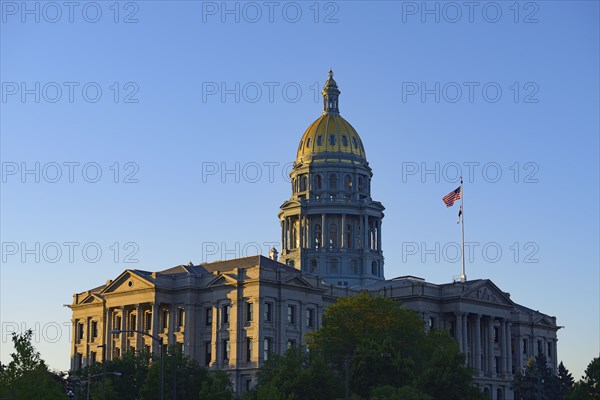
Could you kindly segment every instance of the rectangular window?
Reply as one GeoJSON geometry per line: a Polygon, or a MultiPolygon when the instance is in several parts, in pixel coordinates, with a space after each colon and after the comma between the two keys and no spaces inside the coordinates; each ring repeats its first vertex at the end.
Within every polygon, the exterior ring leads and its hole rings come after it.
{"type": "Polygon", "coordinates": [[[330,145],[333,145],[331,146],[335,145],[335,135],[330,135],[330,145]]]}
{"type": "Polygon", "coordinates": [[[294,305],[288,305],[287,318],[288,325],[289,324],[295,325],[296,315],[296,309],[294,305]]]}
{"type": "Polygon", "coordinates": [[[145,330],[147,331],[151,331],[152,327],[152,313],[150,312],[146,313],[145,314],[145,330]]]}
{"type": "Polygon", "coordinates": [[[265,312],[264,319],[265,317],[265,322],[271,322],[272,320],[272,310],[273,304],[269,302],[266,302],[265,305],[265,312]]]}
{"type": "Polygon", "coordinates": [[[212,360],[212,345],[211,341],[206,341],[205,344],[205,365],[208,366],[212,360]]]}
{"type": "Polygon", "coordinates": [[[137,328],[136,324],[137,322],[137,316],[134,314],[133,313],[130,317],[130,324],[129,329],[132,330],[136,330],[137,328]]]}
{"type": "Polygon", "coordinates": [[[77,338],[78,340],[82,340],[84,337],[84,324],[80,323],[78,323],[77,328],[77,338]]]}
{"type": "Polygon", "coordinates": [[[343,135],[342,138],[343,146],[347,147],[348,145],[348,141],[347,136],[343,135]]]}
{"type": "Polygon", "coordinates": [[[83,355],[81,353],[77,353],[76,362],[76,369],[81,369],[83,366],[83,355]]]}
{"type": "Polygon", "coordinates": [[[552,357],[552,344],[553,343],[549,342],[547,344],[547,355],[548,357],[552,357]]]}
{"type": "Polygon", "coordinates": [[[454,321],[450,321],[450,327],[449,332],[450,336],[455,338],[455,325],[454,321]]]}
{"type": "Polygon", "coordinates": [[[268,360],[270,354],[272,350],[271,347],[272,339],[268,337],[267,336],[264,340],[263,345],[263,358],[265,361],[268,360]]]}
{"type": "Polygon", "coordinates": [[[317,138],[317,146],[321,146],[322,144],[322,135],[318,135],[317,138]]]}
{"type": "Polygon", "coordinates": [[[527,339],[523,339],[523,354],[528,354],[527,347],[527,339]]]}
{"type": "Polygon", "coordinates": [[[493,372],[498,373],[500,370],[500,359],[499,357],[495,357],[495,371],[493,372]]]}
{"type": "Polygon", "coordinates": [[[306,326],[310,328],[314,327],[314,320],[315,310],[311,308],[309,308],[307,309],[306,320],[306,326]]]}
{"type": "Polygon", "coordinates": [[[114,321],[114,327],[118,329],[122,329],[122,320],[120,315],[116,315],[114,321]]]}
{"type": "Polygon", "coordinates": [[[253,345],[252,338],[248,337],[246,339],[246,360],[247,362],[251,362],[252,361],[253,345]]]}
{"type": "Polygon", "coordinates": [[[185,316],[185,312],[183,308],[179,308],[178,311],[178,322],[180,327],[183,327],[184,326],[185,316]]]}
{"type": "Polygon", "coordinates": [[[223,340],[223,360],[226,364],[227,363],[229,362],[230,352],[230,342],[228,339],[224,339],[226,340],[223,340]]]}
{"type": "Polygon", "coordinates": [[[162,326],[163,330],[167,329],[168,325],[168,310],[163,310],[162,313],[162,326]]]}
{"type": "Polygon", "coordinates": [[[213,311],[212,308],[206,308],[205,311],[205,325],[207,326],[211,326],[212,324],[213,311]]]}
{"type": "Polygon", "coordinates": [[[116,359],[120,359],[121,355],[121,351],[120,348],[115,348],[115,357],[116,359]]]}
{"type": "Polygon", "coordinates": [[[93,364],[97,362],[97,353],[95,351],[91,351],[93,352],[90,352],[90,360],[91,364],[93,364]]]}
{"type": "Polygon", "coordinates": [[[91,333],[92,339],[94,339],[98,337],[98,322],[96,321],[92,321],[91,326],[91,333]]]}
{"type": "Polygon", "coordinates": [[[498,327],[494,327],[494,338],[493,338],[495,343],[499,343],[499,329],[498,327]]]}
{"type": "Polygon", "coordinates": [[[230,305],[224,305],[222,309],[222,315],[223,313],[222,320],[223,324],[228,324],[230,319],[230,305]]]}
{"type": "Polygon", "coordinates": [[[288,339],[287,343],[287,347],[288,349],[295,348],[296,346],[296,341],[292,339],[288,339]]]}
{"type": "Polygon", "coordinates": [[[253,303],[249,302],[247,302],[246,305],[246,311],[247,321],[253,321],[253,303]]]}
{"type": "Polygon", "coordinates": [[[434,317],[430,317],[429,320],[429,330],[431,330],[435,328],[435,321],[434,317]]]}
{"type": "Polygon", "coordinates": [[[543,351],[542,341],[538,340],[537,343],[537,345],[538,355],[542,353],[543,351]]]}

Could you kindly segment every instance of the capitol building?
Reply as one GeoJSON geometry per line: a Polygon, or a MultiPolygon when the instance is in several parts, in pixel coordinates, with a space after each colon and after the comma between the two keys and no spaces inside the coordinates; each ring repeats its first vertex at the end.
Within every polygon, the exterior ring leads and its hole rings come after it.
{"type": "Polygon", "coordinates": [[[128,350],[158,352],[160,344],[150,336],[137,332],[112,334],[112,330],[141,331],[162,339],[162,346],[178,346],[184,354],[209,368],[223,369],[229,373],[236,392],[240,395],[254,386],[259,369],[271,353],[282,354],[288,347],[305,345],[305,334],[320,327],[325,310],[339,298],[364,291],[394,299],[423,318],[425,330],[446,329],[455,338],[469,365],[475,369],[474,382],[493,400],[510,400],[514,398],[511,388],[514,374],[525,366],[529,358],[544,353],[551,369],[557,370],[557,319],[517,303],[489,279],[463,280],[445,284],[434,284],[413,276],[385,278],[382,238],[383,204],[371,198],[372,173],[360,135],[339,113],[340,91],[331,71],[323,89],[323,112],[302,135],[291,174],[292,192],[277,214],[281,225],[281,249],[272,248],[268,257],[260,255],[200,264],[180,265],[160,271],[128,269],[98,287],[73,295],[72,319],[71,369],[76,370],[96,362],[118,358],[128,350]]]}

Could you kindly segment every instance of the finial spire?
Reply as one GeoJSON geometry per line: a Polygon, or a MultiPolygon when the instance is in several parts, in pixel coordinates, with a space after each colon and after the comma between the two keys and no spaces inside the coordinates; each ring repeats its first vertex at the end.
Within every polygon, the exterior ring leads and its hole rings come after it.
{"type": "Polygon", "coordinates": [[[338,98],[341,92],[339,90],[337,84],[333,78],[334,73],[330,67],[328,74],[328,79],[325,84],[322,92],[323,98],[324,103],[323,114],[339,114],[338,98]]]}

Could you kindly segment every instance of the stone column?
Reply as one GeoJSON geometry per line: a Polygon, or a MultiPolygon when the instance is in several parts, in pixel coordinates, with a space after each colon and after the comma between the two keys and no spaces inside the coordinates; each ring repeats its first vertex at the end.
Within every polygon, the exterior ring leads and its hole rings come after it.
{"type": "Polygon", "coordinates": [[[284,239],[285,233],[285,228],[284,219],[280,221],[281,231],[281,248],[282,254],[285,249],[285,237],[284,239]]]}
{"type": "Polygon", "coordinates": [[[468,365],[469,346],[468,345],[468,313],[467,313],[463,315],[462,322],[463,347],[463,351],[465,355],[465,366],[468,365]]]}
{"type": "Polygon", "coordinates": [[[517,341],[517,345],[516,348],[517,352],[516,357],[517,364],[516,366],[519,372],[520,371],[521,371],[523,367],[523,337],[521,336],[516,336],[515,340],[517,341]]]}
{"type": "MultiPolygon", "coordinates": [[[[159,319],[160,309],[159,305],[156,301],[152,306],[152,313],[151,318],[152,326],[152,330],[151,334],[157,337],[159,336],[159,319]]],[[[160,351],[159,345],[156,340],[151,340],[151,345],[152,353],[159,357],[160,351]]]]}
{"type": "Polygon", "coordinates": [[[364,231],[363,235],[364,239],[364,249],[366,250],[370,250],[370,242],[369,238],[370,232],[369,233],[368,215],[365,215],[364,218],[364,231]]]}
{"type": "Polygon", "coordinates": [[[112,336],[113,338],[112,332],[111,334],[112,328],[112,324],[113,312],[109,306],[106,310],[106,317],[104,329],[104,339],[105,349],[104,353],[107,361],[112,359],[113,343],[112,336]]]}
{"type": "Polygon", "coordinates": [[[462,330],[463,326],[462,324],[463,314],[459,312],[455,313],[455,330],[454,334],[455,338],[458,342],[459,346],[459,350],[464,353],[465,352],[464,348],[462,330]]]}
{"type": "MultiPolygon", "coordinates": [[[[120,354],[121,358],[123,357],[127,349],[127,341],[128,333],[123,332],[119,334],[120,340],[120,354]]],[[[127,311],[125,307],[122,307],[121,316],[121,326],[120,328],[122,331],[127,330],[127,311]]]]}
{"type": "Polygon", "coordinates": [[[506,339],[507,351],[506,372],[508,374],[512,374],[512,364],[513,358],[512,349],[511,328],[511,322],[507,320],[506,327],[506,339]]]}
{"type": "Polygon", "coordinates": [[[482,368],[481,361],[482,358],[481,353],[482,348],[481,347],[481,314],[475,314],[474,329],[474,347],[473,351],[474,355],[474,367],[477,373],[480,373],[482,368]]]}
{"type": "Polygon", "coordinates": [[[194,336],[200,338],[196,331],[197,307],[191,304],[186,304],[184,310],[184,319],[185,319],[183,331],[184,335],[184,355],[193,359],[199,360],[200,355],[197,348],[199,343],[203,342],[200,340],[194,340],[194,336]]]}
{"type": "Polygon", "coordinates": [[[75,370],[76,369],[77,349],[76,342],[77,344],[77,336],[76,338],[77,330],[77,326],[78,320],[76,319],[72,319],[72,334],[71,339],[72,337],[71,344],[72,342],[71,351],[71,370],[75,370]]]}
{"type": "Polygon", "coordinates": [[[488,349],[487,353],[488,363],[488,368],[487,372],[492,375],[496,374],[495,373],[495,368],[494,345],[494,337],[493,324],[494,320],[492,316],[489,316],[487,329],[488,333],[487,335],[488,349]]]}
{"type": "Polygon", "coordinates": [[[177,321],[176,320],[178,309],[177,307],[171,304],[168,309],[168,313],[167,336],[167,341],[169,346],[176,344],[175,337],[175,332],[177,327],[176,325],[177,321]]]}
{"type": "Polygon", "coordinates": [[[378,220],[377,225],[377,250],[380,251],[382,250],[381,245],[382,242],[381,237],[381,231],[382,221],[380,220],[378,220]]]}
{"type": "Polygon", "coordinates": [[[346,248],[345,238],[346,228],[346,214],[342,214],[341,221],[341,242],[339,247],[342,248],[346,248]]]}
{"type": "Polygon", "coordinates": [[[508,350],[506,336],[507,329],[506,328],[506,320],[502,318],[499,333],[499,339],[501,350],[501,356],[499,365],[499,369],[498,373],[507,373],[506,366],[507,368],[508,350]]]}
{"type": "Polygon", "coordinates": [[[219,338],[217,334],[218,318],[217,307],[211,307],[212,319],[212,323],[210,328],[211,330],[211,361],[209,365],[212,366],[218,363],[219,358],[218,348],[219,350],[219,338]]]}
{"type": "MultiPolygon", "coordinates": [[[[143,312],[141,304],[137,304],[136,307],[136,327],[131,328],[139,331],[143,331],[143,320],[144,312],[143,312]]],[[[144,350],[143,343],[143,335],[140,333],[136,333],[136,351],[142,351],[144,350]]]]}
{"type": "Polygon", "coordinates": [[[298,245],[299,249],[304,248],[304,230],[305,232],[304,225],[304,216],[300,215],[298,220],[299,220],[299,241],[298,245]]]}
{"type": "Polygon", "coordinates": [[[328,247],[328,243],[326,243],[326,234],[327,230],[326,225],[326,214],[324,213],[323,212],[322,217],[321,231],[320,246],[321,248],[325,249],[328,247]]]}

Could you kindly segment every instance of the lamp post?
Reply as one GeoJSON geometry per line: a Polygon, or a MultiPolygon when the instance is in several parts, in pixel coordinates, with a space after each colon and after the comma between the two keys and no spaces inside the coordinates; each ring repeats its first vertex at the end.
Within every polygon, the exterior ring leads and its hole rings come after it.
{"type": "Polygon", "coordinates": [[[350,359],[358,358],[375,357],[379,357],[386,358],[391,357],[391,353],[383,353],[375,355],[351,355],[347,354],[344,358],[345,374],[345,394],[344,399],[349,400],[349,369],[350,359]]]}
{"type": "Polygon", "coordinates": [[[163,341],[161,337],[155,336],[143,331],[137,330],[128,330],[114,329],[110,332],[113,334],[128,333],[138,333],[147,336],[151,338],[159,344],[160,352],[160,400],[164,400],[164,383],[163,348],[163,341]]]}
{"type": "MultiPolygon", "coordinates": [[[[102,376],[103,378],[103,386],[104,384],[104,377],[107,375],[121,376],[123,374],[119,372],[104,372],[97,374],[92,375],[88,372],[87,388],[87,392],[86,399],[89,400],[90,398],[90,390],[91,378],[102,376]]],[[[103,397],[105,395],[103,390],[103,397]]]]}

